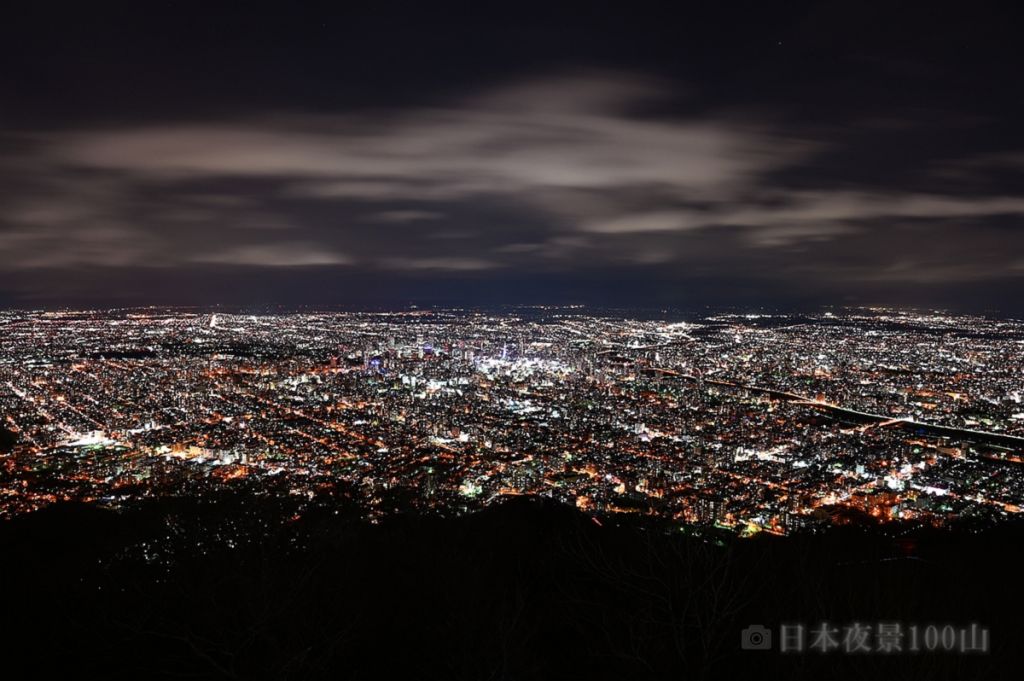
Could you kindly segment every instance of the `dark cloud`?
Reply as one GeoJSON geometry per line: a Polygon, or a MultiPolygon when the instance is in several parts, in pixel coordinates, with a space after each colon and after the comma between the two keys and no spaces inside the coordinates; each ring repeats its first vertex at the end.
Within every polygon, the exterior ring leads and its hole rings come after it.
{"type": "Polygon", "coordinates": [[[973,53],[917,33],[899,12],[878,29],[873,10],[835,3],[766,14],[697,14],[672,34],[660,14],[640,20],[599,16],[559,28],[528,18],[440,17],[389,24],[376,16],[290,15],[275,29],[267,16],[248,19],[222,35],[226,17],[214,15],[201,30],[179,17],[162,25],[136,17],[98,27],[96,41],[62,28],[67,51],[91,55],[92,72],[76,62],[56,62],[16,35],[5,49],[20,48],[25,72],[5,76],[15,93],[0,132],[0,286],[8,305],[71,302],[306,302],[358,304],[360,299],[510,302],[601,302],[609,297],[652,301],[658,305],[736,302],[933,302],[979,307],[1021,291],[1024,278],[1021,105],[1006,93],[1019,50],[1004,27],[985,17],[930,16],[926,22],[940,35],[963,38],[973,53]],[[174,44],[186,34],[199,40],[173,58],[144,44],[146,35],[174,44]],[[391,50],[423,59],[370,61],[391,50]],[[342,31],[348,42],[324,39],[327,30],[342,31]],[[824,41],[823,26],[840,29],[824,41]]]}

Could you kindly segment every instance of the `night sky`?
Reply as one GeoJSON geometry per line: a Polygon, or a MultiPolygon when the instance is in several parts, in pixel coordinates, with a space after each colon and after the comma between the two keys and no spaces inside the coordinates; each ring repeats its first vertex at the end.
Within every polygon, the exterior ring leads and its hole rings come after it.
{"type": "Polygon", "coordinates": [[[367,2],[362,8],[304,9],[289,3],[190,8],[182,3],[144,3],[119,11],[30,3],[2,17],[0,47],[0,307],[199,304],[378,307],[417,304],[474,305],[551,303],[678,308],[891,304],[1024,314],[1024,14],[1012,5],[968,3],[948,9],[926,3],[764,2],[675,3],[656,10],[631,3],[592,4],[576,11],[530,8],[452,12],[367,2]]]}

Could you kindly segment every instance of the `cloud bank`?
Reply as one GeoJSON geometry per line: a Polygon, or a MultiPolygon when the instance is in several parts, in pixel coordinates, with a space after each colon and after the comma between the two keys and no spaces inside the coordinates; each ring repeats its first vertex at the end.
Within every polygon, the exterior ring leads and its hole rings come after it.
{"type": "MultiPolygon", "coordinates": [[[[977,281],[1024,276],[1019,257],[1024,197],[900,189],[879,184],[814,177],[816,164],[843,149],[826,131],[809,134],[778,121],[733,111],[682,113],[688,94],[657,80],[623,73],[586,72],[509,83],[442,106],[321,115],[276,113],[237,118],[81,129],[7,131],[0,138],[0,177],[5,188],[0,213],[0,247],[8,273],[81,268],[341,268],[384,273],[566,272],[630,267],[771,278],[789,270],[801,277],[837,282],[898,282],[977,281]]],[[[1019,154],[953,159],[943,170],[947,179],[1014,162],[1019,154]]]]}

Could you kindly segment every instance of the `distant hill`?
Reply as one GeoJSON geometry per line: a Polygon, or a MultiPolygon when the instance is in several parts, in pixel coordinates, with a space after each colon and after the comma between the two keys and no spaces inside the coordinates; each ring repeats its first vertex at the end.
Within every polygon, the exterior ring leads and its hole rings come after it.
{"type": "Polygon", "coordinates": [[[826,535],[717,541],[604,522],[547,502],[520,498],[462,518],[403,516],[372,525],[347,519],[325,506],[294,518],[275,502],[239,497],[161,502],[124,514],[77,506],[59,506],[0,525],[0,569],[10,633],[0,638],[4,659],[26,659],[38,674],[102,674],[108,678],[553,679],[885,678],[970,679],[1015,678],[1023,660],[1015,638],[1023,599],[1007,551],[1023,538],[1018,527],[977,534],[923,533],[896,541],[862,529],[840,529],[826,535]],[[990,655],[796,656],[740,650],[740,631],[750,623],[818,622],[981,622],[993,631],[990,655]]]}

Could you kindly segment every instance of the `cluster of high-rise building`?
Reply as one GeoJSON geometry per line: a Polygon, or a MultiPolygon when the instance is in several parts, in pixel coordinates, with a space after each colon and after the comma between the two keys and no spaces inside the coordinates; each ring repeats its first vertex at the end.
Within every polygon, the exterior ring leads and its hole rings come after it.
{"type": "Polygon", "coordinates": [[[219,489],[281,490],[310,504],[346,503],[370,520],[401,512],[460,513],[512,494],[551,496],[601,519],[618,514],[640,514],[683,527],[717,526],[743,533],[787,533],[847,522],[990,523],[1019,513],[1024,494],[1024,322],[876,309],[837,310],[817,315],[622,316],[565,308],[523,308],[497,314],[462,310],[254,315],[154,309],[0,313],[0,424],[9,436],[0,460],[0,515],[11,516],[69,499],[118,508],[151,498],[198,494],[219,489]]]}

